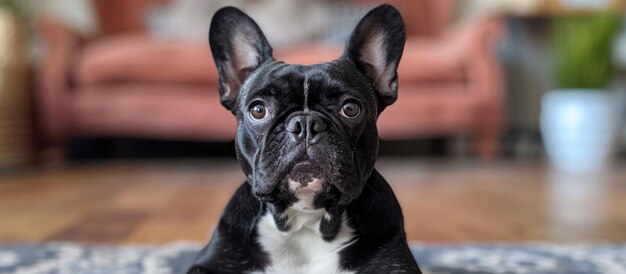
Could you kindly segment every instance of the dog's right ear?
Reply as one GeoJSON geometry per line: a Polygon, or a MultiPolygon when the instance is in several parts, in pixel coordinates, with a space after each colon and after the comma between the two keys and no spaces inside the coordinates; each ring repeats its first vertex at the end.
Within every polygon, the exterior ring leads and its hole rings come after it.
{"type": "Polygon", "coordinates": [[[213,17],[209,32],[209,41],[212,53],[219,75],[219,89],[221,102],[223,106],[232,111],[240,88],[248,76],[257,68],[266,61],[273,59],[272,54],[272,49],[258,25],[248,16],[239,9],[232,7],[226,7],[217,11],[213,17]]]}

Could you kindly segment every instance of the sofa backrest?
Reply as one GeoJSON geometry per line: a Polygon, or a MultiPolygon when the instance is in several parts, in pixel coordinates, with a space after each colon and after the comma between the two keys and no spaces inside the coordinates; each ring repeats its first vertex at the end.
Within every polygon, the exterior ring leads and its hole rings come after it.
{"type": "Polygon", "coordinates": [[[387,2],[397,7],[400,11],[404,19],[408,36],[427,36],[425,37],[435,36],[445,30],[449,25],[452,20],[456,6],[456,0],[392,0],[387,2]]]}
{"type": "Polygon", "coordinates": [[[144,17],[146,7],[156,4],[168,2],[170,0],[92,0],[93,5],[96,10],[100,30],[99,35],[107,35],[131,32],[141,32],[145,31],[144,17]]]}
{"type": "MultiPolygon", "coordinates": [[[[404,18],[408,35],[413,36],[434,36],[440,33],[447,28],[454,14],[456,0],[389,0],[385,1],[375,0],[358,0],[356,1],[370,4],[381,2],[390,3],[400,10],[404,18]]],[[[145,31],[144,17],[146,13],[146,7],[151,5],[167,3],[172,0],[92,0],[96,9],[100,28],[100,35],[106,35],[130,32],[140,32],[145,31]]]]}

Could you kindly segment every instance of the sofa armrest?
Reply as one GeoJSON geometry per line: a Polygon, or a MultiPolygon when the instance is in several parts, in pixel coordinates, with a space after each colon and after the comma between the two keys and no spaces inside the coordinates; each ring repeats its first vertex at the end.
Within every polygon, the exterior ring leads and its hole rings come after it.
{"type": "Polygon", "coordinates": [[[461,61],[466,69],[471,92],[477,92],[481,98],[491,100],[495,99],[499,100],[502,99],[502,91],[503,87],[502,78],[502,72],[495,47],[503,32],[503,22],[498,18],[488,17],[475,20],[467,23],[447,33],[457,48],[453,51],[457,52],[461,61]]]}
{"type": "Polygon", "coordinates": [[[497,43],[501,38],[503,31],[503,22],[494,18],[490,18],[478,23],[475,43],[471,44],[468,58],[469,78],[477,82],[477,92],[480,92],[483,98],[487,100],[496,100],[500,102],[503,100],[503,74],[500,62],[497,56],[497,43]]]}
{"type": "Polygon", "coordinates": [[[501,132],[503,119],[504,90],[503,75],[500,62],[497,56],[497,42],[501,36],[504,28],[503,23],[500,19],[494,18],[486,18],[469,24],[464,27],[465,42],[467,46],[465,53],[465,67],[467,71],[468,91],[479,100],[480,104],[478,122],[475,126],[477,137],[476,150],[484,158],[490,158],[496,155],[499,149],[499,137],[501,132]]]}
{"type": "Polygon", "coordinates": [[[65,26],[51,18],[41,18],[37,23],[37,31],[42,41],[44,49],[44,55],[37,69],[36,76],[36,102],[43,132],[49,142],[56,143],[63,141],[66,134],[67,112],[70,96],[70,91],[69,74],[72,56],[75,50],[78,45],[79,39],[78,35],[65,26]]]}

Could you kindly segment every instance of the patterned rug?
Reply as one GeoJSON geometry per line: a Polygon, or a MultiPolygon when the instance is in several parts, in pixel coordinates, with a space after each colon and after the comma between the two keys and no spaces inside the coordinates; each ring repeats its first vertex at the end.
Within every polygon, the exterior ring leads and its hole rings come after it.
{"type": "MultiPolygon", "coordinates": [[[[551,274],[555,273],[580,274],[626,274],[626,246],[570,246],[548,245],[421,245],[413,245],[413,251],[421,267],[426,273],[467,274],[499,273],[504,274],[551,274]]],[[[113,247],[95,246],[84,246],[72,244],[60,243],[40,245],[8,245],[0,246],[0,274],[136,274],[143,273],[150,274],[183,273],[190,264],[200,246],[186,243],[176,243],[160,246],[117,246],[113,247]]]]}

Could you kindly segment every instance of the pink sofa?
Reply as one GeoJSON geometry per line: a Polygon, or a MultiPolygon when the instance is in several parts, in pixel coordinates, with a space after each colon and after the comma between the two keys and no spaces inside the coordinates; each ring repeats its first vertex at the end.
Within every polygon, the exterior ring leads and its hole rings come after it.
{"type": "MultiPolygon", "coordinates": [[[[160,0],[94,0],[100,14],[102,34],[88,39],[80,37],[52,19],[41,19],[39,29],[47,54],[38,72],[37,97],[41,124],[50,144],[62,144],[71,136],[95,136],[146,137],[163,139],[231,141],[235,131],[235,121],[231,114],[220,106],[217,93],[217,75],[207,43],[158,40],[147,36],[138,20],[132,20],[139,16],[146,4],[160,0]],[[120,19],[119,9],[125,10],[120,19]]],[[[383,139],[392,140],[460,134],[475,136],[477,152],[484,157],[492,156],[497,152],[502,110],[502,78],[493,46],[501,30],[500,23],[494,18],[455,28],[447,23],[456,1],[448,0],[399,0],[394,2],[404,15],[409,36],[399,70],[399,100],[380,117],[379,124],[380,134],[383,139]]],[[[341,54],[341,45],[331,48],[312,44],[294,50],[276,53],[278,59],[293,63],[314,63],[333,59],[341,54]]]]}

